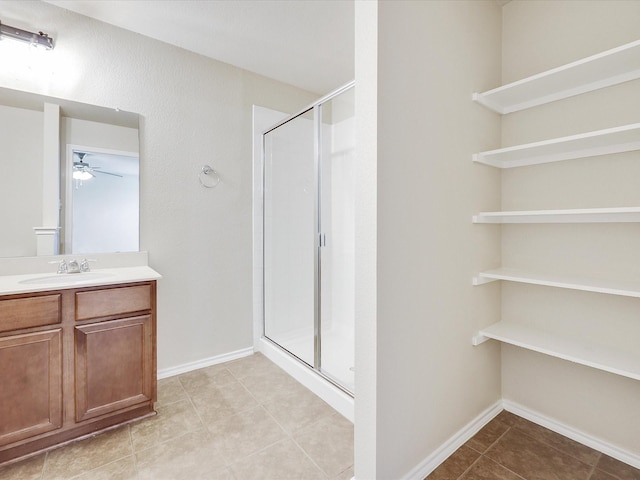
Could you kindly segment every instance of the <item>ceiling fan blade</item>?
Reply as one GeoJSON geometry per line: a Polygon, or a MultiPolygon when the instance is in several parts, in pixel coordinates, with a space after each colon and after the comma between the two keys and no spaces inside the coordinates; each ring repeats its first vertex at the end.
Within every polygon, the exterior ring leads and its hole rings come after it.
{"type": "Polygon", "coordinates": [[[118,177],[123,178],[123,175],[110,172],[103,171],[99,170],[103,167],[99,166],[92,166],[86,162],[84,162],[84,159],[87,154],[82,152],[73,152],[81,159],[78,161],[74,161],[73,166],[74,170],[80,171],[84,171],[90,173],[94,178],[96,173],[100,173],[114,176],[118,177]]]}
{"type": "Polygon", "coordinates": [[[123,176],[124,175],[116,174],[114,173],[101,171],[97,170],[93,170],[92,174],[93,173],[97,173],[110,175],[122,178],[123,176]]]}

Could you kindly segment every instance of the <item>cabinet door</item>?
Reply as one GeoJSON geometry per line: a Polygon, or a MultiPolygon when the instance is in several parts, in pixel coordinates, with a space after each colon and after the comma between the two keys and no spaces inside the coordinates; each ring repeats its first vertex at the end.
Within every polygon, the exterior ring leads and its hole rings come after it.
{"type": "Polygon", "coordinates": [[[56,429],[62,425],[62,380],[61,329],[0,338],[0,446],[4,445],[56,429]]]}
{"type": "Polygon", "coordinates": [[[147,315],[103,322],[76,327],[75,377],[76,401],[76,421],[85,420],[151,401],[153,394],[153,330],[152,317],[147,315]]]}

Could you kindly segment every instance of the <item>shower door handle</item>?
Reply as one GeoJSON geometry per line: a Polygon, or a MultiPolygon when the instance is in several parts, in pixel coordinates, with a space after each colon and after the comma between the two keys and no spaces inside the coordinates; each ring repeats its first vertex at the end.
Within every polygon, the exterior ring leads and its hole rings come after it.
{"type": "Polygon", "coordinates": [[[319,244],[318,242],[319,247],[326,247],[326,235],[322,233],[320,233],[319,236],[319,244]]]}

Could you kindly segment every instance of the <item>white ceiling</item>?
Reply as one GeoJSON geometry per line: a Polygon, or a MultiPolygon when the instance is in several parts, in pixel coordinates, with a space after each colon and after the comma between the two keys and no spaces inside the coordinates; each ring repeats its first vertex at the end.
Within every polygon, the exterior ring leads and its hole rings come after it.
{"type": "Polygon", "coordinates": [[[47,0],[43,1],[149,37],[169,43],[186,49],[322,95],[354,79],[354,0],[47,0]]]}

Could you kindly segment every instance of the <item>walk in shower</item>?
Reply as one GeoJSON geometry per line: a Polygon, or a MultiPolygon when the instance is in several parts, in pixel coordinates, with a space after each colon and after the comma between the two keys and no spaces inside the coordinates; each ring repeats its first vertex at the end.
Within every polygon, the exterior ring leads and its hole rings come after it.
{"type": "Polygon", "coordinates": [[[354,390],[354,220],[355,146],[354,87],[351,83],[330,94],[300,113],[275,125],[262,135],[263,157],[263,334],[266,339],[287,352],[341,389],[352,394],[354,390]]]}

